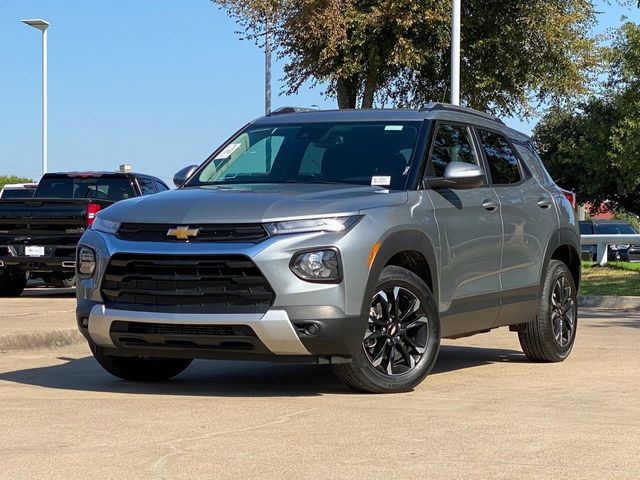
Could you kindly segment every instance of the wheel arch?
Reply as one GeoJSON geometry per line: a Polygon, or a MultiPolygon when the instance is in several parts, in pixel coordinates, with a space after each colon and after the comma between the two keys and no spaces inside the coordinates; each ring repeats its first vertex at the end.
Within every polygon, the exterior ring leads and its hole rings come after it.
{"type": "Polygon", "coordinates": [[[435,250],[432,243],[426,234],[418,231],[397,231],[390,234],[380,241],[380,247],[376,253],[370,268],[362,310],[363,314],[368,312],[370,300],[373,296],[375,287],[380,274],[385,267],[392,265],[407,269],[421,278],[430,289],[437,304],[439,288],[435,250]]]}
{"type": "Polygon", "coordinates": [[[540,277],[540,288],[542,290],[543,280],[548,268],[550,260],[559,260],[566,264],[570,271],[577,289],[579,289],[580,281],[580,243],[578,235],[574,229],[564,228],[559,230],[557,235],[554,235],[553,239],[549,244],[546,252],[543,266],[540,277]]]}

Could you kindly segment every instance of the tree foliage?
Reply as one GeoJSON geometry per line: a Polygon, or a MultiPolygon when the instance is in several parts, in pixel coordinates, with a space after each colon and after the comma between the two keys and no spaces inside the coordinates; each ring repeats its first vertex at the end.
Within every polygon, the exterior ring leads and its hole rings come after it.
{"type": "Polygon", "coordinates": [[[32,181],[34,180],[28,178],[13,176],[6,176],[0,175],[0,189],[1,189],[7,184],[30,183],[34,182],[32,181]]]}
{"type": "Polygon", "coordinates": [[[640,26],[628,22],[619,31],[615,41],[607,56],[610,72],[602,94],[572,108],[555,108],[550,110],[535,129],[534,136],[539,147],[541,155],[551,174],[561,186],[574,190],[580,200],[597,205],[608,200],[613,208],[620,207],[635,214],[640,214],[640,26]]]}
{"type": "MultiPolygon", "coordinates": [[[[326,94],[337,99],[340,108],[371,107],[374,103],[401,106],[420,106],[431,100],[446,100],[449,94],[451,0],[250,0],[211,0],[226,10],[242,27],[246,36],[260,43],[267,26],[271,32],[278,55],[286,60],[285,77],[288,93],[296,93],[305,82],[327,84],[326,94]]],[[[589,33],[595,18],[592,0],[466,0],[462,2],[461,79],[463,102],[471,107],[509,115],[530,113],[530,101],[556,102],[565,97],[584,93],[589,80],[589,74],[596,61],[596,41],[589,33]]]]}

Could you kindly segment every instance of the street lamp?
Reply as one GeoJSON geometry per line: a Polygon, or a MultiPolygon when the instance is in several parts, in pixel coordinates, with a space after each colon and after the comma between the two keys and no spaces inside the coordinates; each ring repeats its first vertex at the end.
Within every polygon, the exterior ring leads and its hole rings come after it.
{"type": "Polygon", "coordinates": [[[22,22],[39,30],[42,32],[42,167],[43,175],[47,172],[48,164],[47,111],[47,29],[50,25],[47,21],[40,19],[24,19],[22,22]]]}
{"type": "Polygon", "coordinates": [[[451,104],[456,105],[460,105],[460,47],[461,13],[461,0],[452,0],[452,17],[451,40],[451,104]]]}

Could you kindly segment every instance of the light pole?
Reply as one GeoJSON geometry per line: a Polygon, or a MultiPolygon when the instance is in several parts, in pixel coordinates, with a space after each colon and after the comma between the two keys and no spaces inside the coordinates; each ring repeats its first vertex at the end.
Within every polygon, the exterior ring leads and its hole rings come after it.
{"type": "Polygon", "coordinates": [[[461,0],[452,0],[452,16],[451,39],[451,104],[456,105],[460,105],[460,41],[461,19],[461,0]]]}
{"type": "Polygon", "coordinates": [[[271,42],[268,17],[265,23],[265,115],[269,114],[271,110],[271,42]]]}
{"type": "Polygon", "coordinates": [[[48,136],[47,113],[47,29],[50,25],[47,21],[40,19],[24,19],[22,22],[39,30],[42,32],[42,169],[43,175],[48,172],[48,136]]]}

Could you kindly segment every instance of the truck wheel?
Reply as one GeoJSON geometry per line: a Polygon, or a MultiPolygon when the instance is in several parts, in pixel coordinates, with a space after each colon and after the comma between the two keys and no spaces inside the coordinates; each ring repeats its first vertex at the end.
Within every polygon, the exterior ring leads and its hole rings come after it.
{"type": "Polygon", "coordinates": [[[520,344],[527,358],[533,361],[544,362],[560,362],[568,357],[573,347],[576,335],[577,325],[577,293],[574,281],[569,269],[562,261],[551,260],[545,277],[542,295],[537,316],[534,322],[525,324],[525,328],[518,333],[520,344]]]}
{"type": "Polygon", "coordinates": [[[145,357],[123,357],[106,355],[101,348],[92,344],[90,346],[94,357],[98,362],[106,371],[115,376],[122,379],[132,381],[158,381],[167,380],[179,374],[187,368],[191,363],[193,359],[167,358],[145,357]]]}
{"type": "Polygon", "coordinates": [[[371,303],[367,327],[361,347],[350,363],[333,365],[334,372],[343,381],[357,390],[374,393],[391,393],[411,390],[421,382],[431,370],[437,358],[440,342],[440,325],[437,309],[431,292],[425,283],[415,274],[405,269],[390,265],[381,272],[371,303]]]}
{"type": "Polygon", "coordinates": [[[19,296],[23,291],[27,283],[27,277],[26,272],[14,269],[2,269],[0,272],[0,296],[11,297],[19,296]]]}

